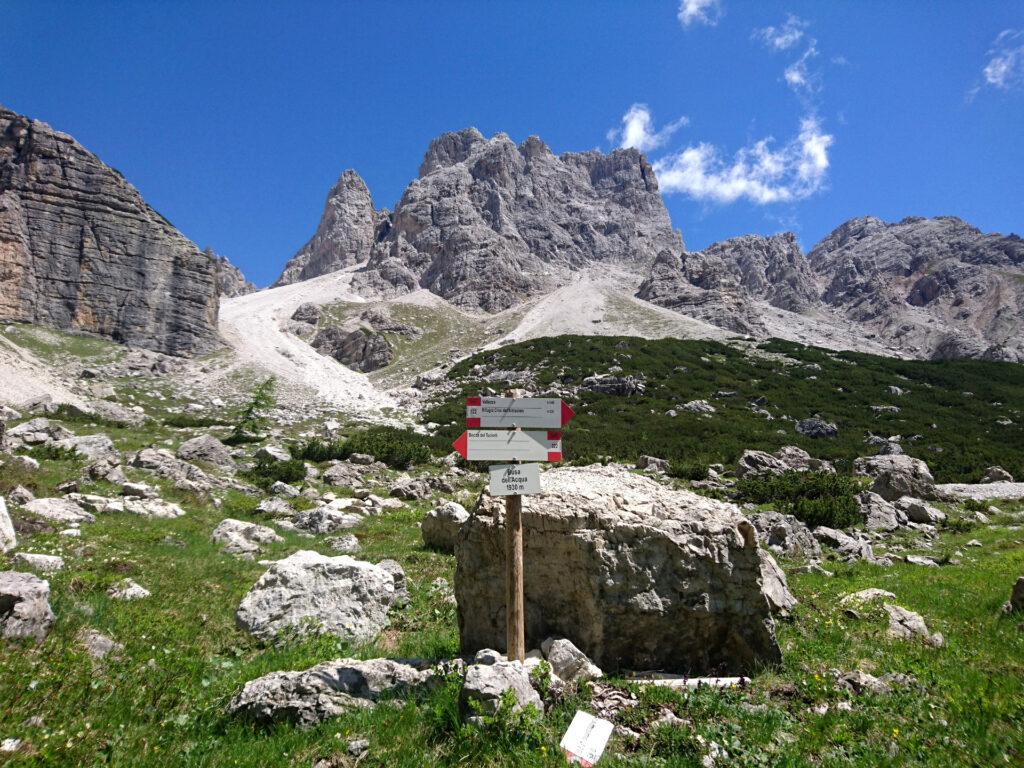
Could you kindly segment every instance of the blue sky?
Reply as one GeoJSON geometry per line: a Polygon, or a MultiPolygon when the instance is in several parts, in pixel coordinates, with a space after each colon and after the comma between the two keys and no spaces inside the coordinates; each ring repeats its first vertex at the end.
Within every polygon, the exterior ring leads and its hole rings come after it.
{"type": "Polygon", "coordinates": [[[62,2],[0,0],[4,43],[0,59],[0,103],[70,133],[129,179],[148,200],[191,239],[228,256],[261,286],[269,283],[314,230],[327,191],[343,169],[353,167],[365,178],[377,206],[392,208],[416,170],[431,137],[473,124],[488,136],[502,130],[518,141],[537,134],[557,152],[630,144],[643,147],[658,170],[670,215],[691,250],[731,236],[793,229],[807,248],[846,219],[870,213],[892,221],[908,215],[958,214],[986,231],[1024,232],[1024,5],[1020,2],[741,2],[734,0],[535,2],[397,2],[390,3],[62,2]]]}

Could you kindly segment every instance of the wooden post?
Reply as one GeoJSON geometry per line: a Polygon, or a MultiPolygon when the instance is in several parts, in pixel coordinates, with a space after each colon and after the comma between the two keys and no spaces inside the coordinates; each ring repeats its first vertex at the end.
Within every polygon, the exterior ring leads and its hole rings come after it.
{"type": "Polygon", "coordinates": [[[522,495],[511,495],[506,497],[506,589],[507,646],[506,655],[509,660],[525,661],[525,629],[523,560],[522,495]]]}

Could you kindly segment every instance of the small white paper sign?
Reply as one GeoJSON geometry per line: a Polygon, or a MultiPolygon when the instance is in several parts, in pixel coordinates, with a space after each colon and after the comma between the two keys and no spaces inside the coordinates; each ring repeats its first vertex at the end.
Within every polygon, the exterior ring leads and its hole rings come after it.
{"type": "Polygon", "coordinates": [[[539,464],[507,464],[505,465],[491,465],[490,470],[490,476],[489,491],[492,496],[539,494],[541,490],[539,464]]]}
{"type": "Polygon", "coordinates": [[[613,724],[609,721],[597,718],[583,711],[578,711],[560,743],[570,764],[578,764],[588,768],[597,763],[604,751],[613,729],[613,724]]]}

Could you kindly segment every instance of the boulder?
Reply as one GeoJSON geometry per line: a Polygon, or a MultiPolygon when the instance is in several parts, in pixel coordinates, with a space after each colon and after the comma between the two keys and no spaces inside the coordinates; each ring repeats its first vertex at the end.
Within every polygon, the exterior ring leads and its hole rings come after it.
{"type": "Polygon", "coordinates": [[[827,422],[818,418],[811,418],[798,421],[795,426],[796,431],[800,434],[812,438],[828,438],[835,437],[838,433],[838,428],[836,424],[831,422],[827,422]]]}
{"type": "Polygon", "coordinates": [[[40,643],[45,638],[54,622],[55,618],[48,601],[50,592],[49,582],[31,574],[12,571],[0,572],[0,638],[8,639],[31,638],[40,643]]]}
{"type": "Polygon", "coordinates": [[[271,528],[247,522],[229,518],[222,521],[214,530],[212,534],[212,539],[217,542],[223,544],[223,551],[227,553],[244,556],[251,558],[260,551],[262,546],[267,544],[280,542],[284,540],[271,528]]]}
{"type": "Polygon", "coordinates": [[[446,501],[429,512],[425,517],[421,525],[421,534],[426,547],[448,553],[454,553],[456,539],[462,526],[469,518],[469,514],[462,505],[452,501],[446,501]]]}
{"type": "Polygon", "coordinates": [[[17,540],[15,530],[11,519],[8,512],[4,498],[0,495],[0,554],[8,552],[14,549],[17,545],[17,540]]]}
{"type": "Polygon", "coordinates": [[[919,499],[905,496],[898,499],[895,503],[895,507],[900,511],[913,523],[936,525],[942,523],[947,519],[945,513],[919,499]]]}
{"type": "Polygon", "coordinates": [[[145,414],[124,406],[119,403],[106,400],[97,400],[89,403],[85,409],[87,413],[107,422],[120,426],[137,427],[145,423],[146,419],[145,414]]]}
{"type": "Polygon", "coordinates": [[[671,464],[668,460],[651,456],[643,455],[638,460],[636,466],[638,469],[661,473],[667,473],[671,464]]]}
{"type": "Polygon", "coordinates": [[[314,534],[327,534],[356,527],[364,521],[364,516],[353,511],[346,511],[330,504],[314,507],[297,513],[294,518],[294,522],[297,528],[314,534]]]}
{"type": "Polygon", "coordinates": [[[92,434],[94,435],[74,436],[52,442],[55,447],[75,452],[91,461],[97,461],[107,459],[119,460],[119,454],[110,438],[103,434],[92,434]]]}
{"type": "Polygon", "coordinates": [[[888,501],[894,501],[904,496],[909,496],[928,499],[935,497],[936,492],[934,479],[925,461],[905,455],[882,455],[856,459],[854,466],[856,472],[872,478],[873,482],[870,490],[888,501]]]}
{"type": "Polygon", "coordinates": [[[1001,467],[997,466],[986,468],[986,471],[980,482],[985,484],[989,483],[1004,482],[1014,482],[1013,476],[1007,471],[1001,467]]]}
{"type": "Polygon", "coordinates": [[[848,561],[865,560],[871,562],[875,561],[873,550],[869,542],[857,536],[851,536],[842,531],[824,526],[820,526],[814,529],[813,534],[820,543],[835,550],[837,555],[841,558],[848,561]]]}
{"type": "Polygon", "coordinates": [[[35,495],[28,489],[19,485],[12,489],[8,495],[8,499],[14,504],[23,506],[24,505],[35,499],[35,495]]]}
{"type": "Polygon", "coordinates": [[[404,569],[398,561],[391,559],[385,559],[377,563],[377,566],[392,575],[394,582],[394,590],[395,594],[392,606],[400,608],[408,605],[410,597],[406,575],[404,569]]]}
{"type": "Polygon", "coordinates": [[[164,449],[145,448],[137,452],[131,459],[130,464],[135,467],[148,470],[161,477],[170,480],[177,489],[201,494],[210,490],[212,482],[209,476],[195,465],[178,458],[168,450],[164,449]]]}
{"type": "Polygon", "coordinates": [[[945,644],[943,637],[940,633],[931,634],[923,618],[918,614],[893,604],[885,603],[883,607],[889,616],[890,622],[887,632],[892,637],[900,639],[912,639],[919,636],[924,639],[926,643],[935,647],[940,647],[945,644]]]}
{"type": "Polygon", "coordinates": [[[359,551],[361,547],[356,536],[352,534],[344,535],[326,539],[325,543],[335,551],[342,554],[353,554],[359,551]]]}
{"type": "Polygon", "coordinates": [[[552,672],[561,680],[568,682],[584,682],[602,677],[604,673],[592,661],[569,640],[562,638],[548,638],[541,645],[541,650],[545,658],[552,667],[552,672]]]}
{"type": "Polygon", "coordinates": [[[388,623],[387,613],[397,596],[394,576],[381,567],[346,556],[327,557],[312,551],[301,550],[271,565],[243,599],[236,614],[238,624],[261,640],[269,641],[286,629],[305,635],[311,632],[333,634],[345,640],[360,642],[372,640],[388,623]]]}
{"type": "Polygon", "coordinates": [[[185,515],[185,511],[177,504],[158,498],[125,498],[122,503],[124,511],[144,517],[162,519],[174,519],[185,515]]]}
{"type": "Polygon", "coordinates": [[[642,395],[646,390],[646,384],[643,379],[629,375],[621,377],[607,374],[586,377],[582,384],[582,388],[595,392],[608,395],[629,397],[635,395],[642,395]]]}
{"type": "Polygon", "coordinates": [[[891,531],[907,523],[907,517],[904,512],[877,494],[870,491],[865,491],[858,494],[856,498],[859,511],[864,520],[866,527],[871,530],[891,531]]]}
{"type": "Polygon", "coordinates": [[[792,471],[809,471],[834,472],[834,468],[829,462],[813,458],[805,451],[795,446],[783,446],[773,454],[756,450],[745,450],[741,456],[736,469],[736,476],[740,478],[765,474],[772,474],[779,475],[792,471]]]}
{"type": "Polygon", "coordinates": [[[821,554],[820,546],[808,527],[794,516],[769,510],[764,512],[752,514],[748,517],[757,531],[759,540],[763,546],[778,554],[790,557],[819,558],[821,554]]]}
{"type": "MultiPolygon", "coordinates": [[[[525,571],[524,577],[526,644],[534,647],[549,636],[566,637],[604,669],[664,669],[691,674],[719,671],[742,672],[780,659],[769,602],[761,587],[762,565],[755,529],[736,506],[668,487],[619,465],[554,469],[545,475],[545,495],[524,497],[523,514],[525,571]]],[[[505,553],[502,500],[483,494],[456,542],[456,587],[462,651],[470,654],[481,648],[505,647],[505,553]]]]}
{"type": "Polygon", "coordinates": [[[291,316],[291,320],[298,322],[314,325],[319,321],[321,315],[321,311],[319,306],[311,302],[304,302],[298,306],[291,316]]]}
{"type": "Polygon", "coordinates": [[[703,415],[711,415],[717,412],[716,411],[715,407],[705,400],[692,400],[680,406],[681,409],[688,412],[703,415]]]}
{"type": "Polygon", "coordinates": [[[364,661],[347,658],[322,663],[305,670],[274,672],[248,682],[228,705],[228,713],[243,716],[264,724],[287,721],[306,728],[354,709],[371,707],[379,700],[404,697],[429,682],[432,676],[429,671],[420,671],[408,664],[381,658],[364,661]]]}
{"type": "Polygon", "coordinates": [[[232,471],[235,467],[235,462],[228,447],[211,435],[205,434],[189,439],[180,445],[176,453],[177,458],[187,462],[203,462],[226,471],[232,471]]]}
{"type": "Polygon", "coordinates": [[[73,433],[57,423],[52,422],[46,418],[40,417],[29,420],[9,429],[3,435],[5,448],[10,451],[46,444],[72,437],[73,433]]]}
{"type": "Polygon", "coordinates": [[[24,509],[32,514],[52,522],[71,524],[94,521],[95,517],[72,499],[53,497],[38,498],[24,505],[24,509]]]}
{"type": "Polygon", "coordinates": [[[277,462],[283,462],[291,460],[291,456],[289,452],[283,448],[276,446],[270,445],[259,448],[255,453],[254,457],[257,461],[261,461],[270,463],[277,462]]]}
{"type": "Polygon", "coordinates": [[[773,613],[785,616],[799,603],[790,591],[785,574],[768,551],[760,550],[761,562],[761,576],[762,590],[768,601],[773,613]]]}
{"type": "Polygon", "coordinates": [[[539,695],[532,685],[529,673],[520,661],[507,661],[502,660],[487,664],[472,664],[467,669],[460,696],[460,703],[465,714],[471,716],[478,711],[485,714],[494,714],[498,710],[504,691],[512,691],[515,703],[512,711],[520,711],[528,706],[532,706],[540,713],[544,713],[544,705],[539,695]]]}

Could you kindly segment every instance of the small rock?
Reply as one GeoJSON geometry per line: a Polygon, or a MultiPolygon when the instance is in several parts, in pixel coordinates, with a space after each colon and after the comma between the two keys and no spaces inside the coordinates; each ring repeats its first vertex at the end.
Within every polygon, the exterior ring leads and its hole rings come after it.
{"type": "Polygon", "coordinates": [[[272,529],[268,527],[229,518],[220,522],[212,534],[212,539],[217,542],[222,543],[224,552],[251,558],[261,551],[262,546],[283,541],[283,538],[272,529]]]}
{"type": "Polygon", "coordinates": [[[570,640],[549,638],[541,644],[541,649],[556,676],[565,682],[582,682],[597,679],[603,676],[602,670],[598,667],[581,651],[570,640]]]}
{"type": "Polygon", "coordinates": [[[490,664],[474,664],[468,667],[459,700],[465,714],[474,713],[473,702],[483,713],[494,714],[497,710],[503,694],[506,690],[512,691],[515,700],[514,711],[519,711],[528,706],[534,706],[538,712],[543,713],[544,705],[539,695],[532,686],[528,672],[520,662],[503,660],[490,664]]]}
{"type": "Polygon", "coordinates": [[[95,629],[83,628],[78,634],[79,642],[83,645],[90,657],[97,661],[101,660],[110,654],[122,651],[124,648],[123,644],[118,643],[95,629]]]}
{"type": "Polygon", "coordinates": [[[13,550],[17,545],[16,533],[11,519],[8,512],[4,498],[0,495],[0,554],[13,550]]]}
{"type": "Polygon", "coordinates": [[[425,517],[421,525],[421,534],[426,547],[453,554],[458,533],[462,526],[469,518],[469,514],[463,506],[453,501],[446,501],[429,512],[425,517]]]}
{"type": "Polygon", "coordinates": [[[1014,482],[1013,476],[1007,471],[1001,467],[997,466],[986,468],[986,471],[980,482],[984,484],[1003,482],[1014,482]]]}
{"type": "Polygon", "coordinates": [[[931,635],[923,618],[918,614],[893,604],[885,603],[883,607],[890,617],[888,632],[890,636],[900,639],[912,639],[916,637],[923,637],[926,643],[935,647],[940,647],[945,644],[942,635],[938,633],[931,635]]]}
{"type": "Polygon", "coordinates": [[[33,571],[43,573],[50,573],[62,570],[65,564],[63,558],[53,555],[40,554],[23,552],[17,552],[14,557],[14,561],[26,566],[33,571]]]}
{"type": "Polygon", "coordinates": [[[31,574],[12,571],[0,572],[0,638],[12,639],[31,638],[40,643],[46,637],[55,619],[48,601],[50,591],[49,582],[31,574]]]}
{"type": "Polygon", "coordinates": [[[148,598],[151,594],[148,590],[138,584],[130,578],[127,578],[111,586],[108,590],[108,594],[112,599],[126,601],[130,601],[148,598]]]}

